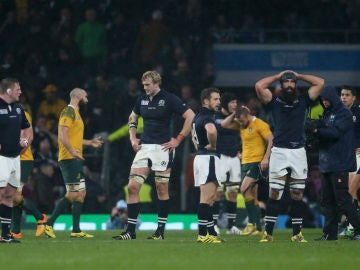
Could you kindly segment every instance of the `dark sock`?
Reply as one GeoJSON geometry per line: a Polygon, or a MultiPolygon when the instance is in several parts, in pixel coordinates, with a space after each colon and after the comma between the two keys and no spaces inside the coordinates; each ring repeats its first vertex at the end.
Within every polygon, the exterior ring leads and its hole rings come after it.
{"type": "Polygon", "coordinates": [[[83,203],[82,202],[74,201],[72,205],[72,211],[73,227],[72,231],[78,233],[76,232],[81,232],[80,227],[80,217],[82,210],[83,203]]]}
{"type": "Polygon", "coordinates": [[[0,217],[2,228],[2,234],[1,232],[2,237],[8,237],[10,234],[11,219],[12,213],[12,207],[7,206],[3,204],[1,204],[0,207],[0,217]]]}
{"type": "Polygon", "coordinates": [[[291,208],[290,215],[292,219],[293,236],[294,235],[296,235],[301,231],[303,219],[303,208],[302,201],[300,200],[292,200],[291,204],[291,208]]]}
{"type": "Polygon", "coordinates": [[[12,212],[11,231],[15,233],[19,233],[21,230],[21,223],[23,204],[23,200],[15,206],[13,206],[12,211],[12,212]]]}
{"type": "Polygon", "coordinates": [[[255,205],[255,200],[252,196],[251,198],[245,200],[245,203],[246,209],[248,213],[248,222],[254,224],[255,224],[255,214],[256,210],[255,205]]]}
{"type": "Polygon", "coordinates": [[[70,207],[71,203],[66,197],[63,197],[58,203],[55,208],[52,214],[47,223],[48,225],[53,226],[58,216],[64,212],[64,210],[70,207]]]}
{"type": "Polygon", "coordinates": [[[132,204],[128,204],[128,218],[126,231],[131,233],[135,233],[136,226],[137,222],[137,220],[140,210],[140,203],[134,203],[132,204]]]}
{"type": "Polygon", "coordinates": [[[43,215],[42,214],[37,208],[32,201],[28,200],[29,199],[24,198],[23,203],[23,205],[26,211],[30,212],[33,215],[36,220],[40,220],[43,219],[43,215]]]}
{"type": "Polygon", "coordinates": [[[261,216],[261,211],[257,200],[255,200],[255,206],[254,217],[254,221],[256,225],[257,230],[262,231],[261,216]]]}
{"type": "Polygon", "coordinates": [[[163,234],[165,229],[165,226],[166,224],[169,211],[169,200],[159,200],[158,203],[158,226],[157,230],[158,232],[163,234]]]}
{"type": "Polygon", "coordinates": [[[269,235],[273,235],[273,232],[276,221],[280,211],[280,205],[278,200],[269,199],[267,205],[266,213],[265,218],[265,230],[269,235]]]}
{"type": "Polygon", "coordinates": [[[235,226],[236,216],[236,202],[228,201],[227,199],[226,204],[227,213],[228,225],[228,229],[233,228],[231,227],[235,226]]]}
{"type": "Polygon", "coordinates": [[[208,215],[207,231],[208,231],[210,235],[217,236],[217,232],[215,230],[214,225],[213,214],[212,216],[213,211],[211,206],[209,206],[208,215]]]}
{"type": "Polygon", "coordinates": [[[218,220],[219,216],[220,206],[220,201],[215,201],[212,207],[213,211],[213,215],[214,225],[217,225],[218,220]]]}
{"type": "Polygon", "coordinates": [[[208,217],[210,212],[210,207],[208,204],[200,203],[198,207],[198,234],[202,236],[206,236],[207,232],[208,217]]]}
{"type": "Polygon", "coordinates": [[[358,201],[359,200],[355,199],[354,198],[353,203],[357,212],[359,212],[359,208],[358,201]]]}

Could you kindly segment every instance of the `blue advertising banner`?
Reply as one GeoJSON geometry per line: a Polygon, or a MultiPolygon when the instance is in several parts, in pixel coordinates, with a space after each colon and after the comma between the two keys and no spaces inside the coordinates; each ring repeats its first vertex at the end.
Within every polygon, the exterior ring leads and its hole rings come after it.
{"type": "Polygon", "coordinates": [[[338,85],[348,84],[358,86],[360,85],[360,49],[358,45],[333,45],[319,44],[313,45],[309,44],[305,45],[245,45],[223,44],[214,45],[213,55],[214,65],[216,73],[216,86],[253,86],[258,79],[271,75],[283,70],[288,69],[301,73],[312,74],[325,78],[327,84],[338,85]]]}

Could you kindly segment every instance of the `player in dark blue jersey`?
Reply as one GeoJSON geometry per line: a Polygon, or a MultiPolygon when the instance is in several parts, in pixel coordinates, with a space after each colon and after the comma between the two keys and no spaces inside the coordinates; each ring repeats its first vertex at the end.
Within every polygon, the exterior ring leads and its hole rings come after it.
{"type": "Polygon", "coordinates": [[[221,243],[221,240],[218,236],[214,228],[214,223],[212,213],[212,206],[214,201],[217,188],[221,183],[223,176],[219,155],[220,155],[216,148],[217,144],[217,130],[214,118],[214,113],[219,109],[220,103],[220,93],[218,89],[214,88],[207,88],[202,91],[200,96],[202,107],[196,115],[192,123],[192,140],[197,151],[194,161],[194,176],[195,186],[200,188],[200,200],[198,210],[198,235],[197,242],[204,243],[221,243]]]}
{"type": "Polygon", "coordinates": [[[128,192],[128,217],[126,230],[119,235],[112,237],[117,240],[129,240],[137,238],[135,231],[140,208],[140,201],[139,194],[141,186],[147,178],[152,169],[155,173],[155,181],[158,198],[158,227],[153,235],[147,239],[159,240],[164,239],[164,232],[169,210],[169,180],[176,147],[178,147],[181,142],[191,131],[191,123],[195,113],[183,102],[175,95],[160,88],[161,82],[161,75],[155,71],[147,71],[142,76],[142,83],[144,87],[145,93],[138,98],[130,115],[128,123],[131,144],[136,154],[132,164],[129,177],[128,192]],[[181,115],[185,120],[182,129],[176,138],[172,138],[170,130],[171,120],[173,114],[181,115]],[[144,124],[143,132],[140,140],[136,136],[138,116],[143,116],[144,124]]]}
{"type": "Polygon", "coordinates": [[[236,211],[237,197],[239,190],[241,178],[240,151],[240,135],[239,130],[230,129],[221,127],[221,123],[225,118],[236,110],[237,106],[237,99],[235,95],[231,93],[225,93],[221,95],[221,109],[215,113],[215,121],[218,132],[217,147],[217,151],[221,154],[220,158],[224,173],[223,180],[217,191],[213,208],[213,217],[215,225],[215,230],[220,235],[220,231],[217,222],[219,215],[219,211],[220,199],[226,191],[226,203],[227,227],[226,234],[235,234],[239,235],[241,231],[236,225],[236,211]]]}
{"type": "Polygon", "coordinates": [[[289,184],[291,199],[291,212],[293,231],[292,242],[307,242],[304,238],[301,231],[303,216],[301,202],[307,176],[307,161],[305,148],[304,127],[305,119],[309,105],[311,100],[316,100],[321,93],[324,87],[324,79],[311,75],[306,75],[287,70],[272,76],[266,77],[258,81],[255,86],[257,95],[261,102],[270,106],[274,120],[273,145],[271,152],[269,167],[269,198],[266,209],[265,222],[265,231],[260,242],[269,242],[273,241],[273,232],[279,211],[279,201],[282,196],[286,180],[289,179],[289,184]],[[273,83],[279,80],[281,85],[281,90],[278,96],[272,94],[268,87],[273,83]],[[297,82],[300,80],[311,84],[310,88],[302,94],[297,88],[297,82]]]}
{"type": "MultiPolygon", "coordinates": [[[[353,199],[354,205],[359,212],[358,197],[357,193],[360,187],[360,128],[360,105],[356,103],[356,93],[355,89],[349,86],[343,86],[341,92],[341,100],[343,104],[351,110],[353,117],[355,136],[356,155],[357,171],[349,173],[349,192],[353,199]]],[[[352,235],[353,229],[351,224],[348,225],[346,234],[352,235]]]]}
{"type": "Polygon", "coordinates": [[[17,189],[20,185],[20,156],[21,150],[31,144],[32,139],[33,139],[31,126],[25,116],[24,110],[18,102],[22,92],[20,86],[18,79],[6,78],[1,81],[0,90],[0,177],[0,218],[2,229],[0,243],[18,243],[19,241],[13,238],[10,233],[11,217],[14,197],[17,189]]]}

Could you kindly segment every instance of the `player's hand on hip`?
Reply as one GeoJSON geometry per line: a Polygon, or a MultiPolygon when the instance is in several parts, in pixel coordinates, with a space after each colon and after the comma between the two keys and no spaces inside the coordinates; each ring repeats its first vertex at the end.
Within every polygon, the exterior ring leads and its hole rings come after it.
{"type": "Polygon", "coordinates": [[[141,147],[140,144],[140,139],[136,138],[137,139],[132,139],[131,142],[132,147],[135,152],[139,151],[141,147]]]}
{"type": "Polygon", "coordinates": [[[80,155],[80,151],[78,150],[72,150],[71,153],[74,158],[78,160],[86,160],[80,155]]]}
{"type": "Polygon", "coordinates": [[[178,145],[179,147],[180,142],[174,138],[171,138],[170,141],[166,142],[167,143],[162,144],[162,150],[167,150],[171,151],[175,149],[178,145]]]}

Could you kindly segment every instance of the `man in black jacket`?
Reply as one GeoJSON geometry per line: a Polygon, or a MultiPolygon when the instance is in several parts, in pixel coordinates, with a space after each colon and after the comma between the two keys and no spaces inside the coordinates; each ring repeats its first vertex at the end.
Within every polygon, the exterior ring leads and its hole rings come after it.
{"type": "Polygon", "coordinates": [[[350,222],[354,227],[354,235],[350,240],[360,240],[360,219],[352,202],[352,198],[348,191],[349,172],[355,171],[356,167],[355,146],[355,142],[352,115],[349,109],[343,105],[334,87],[326,86],[323,91],[322,96],[322,101],[325,108],[321,125],[314,129],[314,133],[318,136],[320,141],[319,158],[319,162],[322,184],[322,200],[321,204],[325,218],[325,222],[322,236],[316,240],[322,241],[337,240],[338,224],[338,219],[341,214],[345,214],[350,222]]]}

